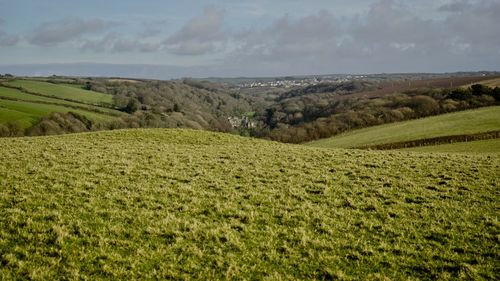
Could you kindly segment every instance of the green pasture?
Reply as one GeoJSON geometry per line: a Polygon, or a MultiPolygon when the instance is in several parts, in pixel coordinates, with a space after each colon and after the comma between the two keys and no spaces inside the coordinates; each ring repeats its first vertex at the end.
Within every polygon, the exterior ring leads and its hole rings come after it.
{"type": "Polygon", "coordinates": [[[18,123],[23,128],[27,128],[33,125],[37,120],[37,118],[31,114],[29,114],[0,106],[0,124],[13,123],[18,123]]]}
{"type": "MultiPolygon", "coordinates": [[[[482,84],[482,85],[494,88],[495,87],[500,87],[500,78],[495,78],[493,79],[485,80],[475,83],[476,84],[482,84]]],[[[474,84],[470,84],[463,87],[465,87],[466,88],[471,86],[474,84]]]]}
{"type": "Polygon", "coordinates": [[[379,144],[399,142],[452,135],[471,134],[496,130],[500,130],[500,106],[495,106],[457,112],[413,120],[387,124],[355,130],[333,137],[311,142],[306,144],[310,146],[330,148],[336,147],[343,148],[348,148],[379,144]]]}
{"type": "Polygon", "coordinates": [[[494,139],[492,140],[486,140],[466,142],[460,142],[451,144],[447,144],[430,146],[426,146],[403,149],[401,149],[405,151],[426,152],[432,152],[455,153],[480,154],[500,154],[500,139],[494,139]]]}
{"type": "Polygon", "coordinates": [[[0,279],[53,280],[401,280],[498,280],[500,276],[500,224],[498,213],[500,198],[500,159],[498,155],[426,154],[412,152],[327,149],[277,143],[225,134],[187,130],[140,129],[41,137],[0,139],[0,279]]]}
{"type": "Polygon", "coordinates": [[[4,113],[0,117],[0,123],[3,123],[14,120],[18,120],[24,124],[32,124],[42,116],[46,116],[53,112],[67,112],[71,111],[85,116],[94,121],[100,122],[112,120],[116,117],[84,110],[70,108],[62,105],[43,104],[31,102],[23,101],[4,100],[0,99],[0,108],[2,108],[4,113]]]}
{"type": "Polygon", "coordinates": [[[4,87],[0,87],[0,98],[4,97],[6,98],[17,99],[23,101],[27,101],[36,103],[39,102],[52,103],[71,107],[67,110],[73,110],[74,107],[87,108],[92,111],[93,110],[97,110],[117,116],[121,115],[125,115],[124,113],[117,110],[112,109],[108,108],[94,106],[73,102],[61,99],[29,94],[16,89],[4,87]]]}
{"type": "Polygon", "coordinates": [[[26,80],[15,80],[10,82],[6,82],[5,84],[17,87],[21,87],[31,92],[42,94],[44,95],[62,99],[69,99],[73,101],[78,101],[83,103],[99,105],[103,104],[112,105],[112,96],[105,94],[64,85],[45,82],[40,81],[26,80]]]}

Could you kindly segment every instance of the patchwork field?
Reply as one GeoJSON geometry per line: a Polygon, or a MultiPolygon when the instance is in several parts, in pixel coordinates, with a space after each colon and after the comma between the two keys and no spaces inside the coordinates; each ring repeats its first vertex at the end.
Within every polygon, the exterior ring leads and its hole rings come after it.
{"type": "Polygon", "coordinates": [[[45,96],[26,93],[16,89],[4,87],[0,86],[0,98],[13,99],[23,101],[27,101],[31,102],[40,103],[60,105],[67,106],[72,108],[76,108],[87,109],[91,111],[98,111],[117,116],[122,115],[125,113],[113,109],[88,105],[57,98],[53,98],[45,96]]]}
{"type": "Polygon", "coordinates": [[[89,104],[107,104],[110,99],[107,94],[103,99],[102,94],[66,86],[37,81],[19,80],[11,82],[3,82],[9,86],[21,87],[29,92],[27,92],[12,88],[0,86],[0,124],[12,123],[13,122],[18,124],[23,128],[28,128],[37,123],[40,118],[48,115],[54,112],[74,112],[85,116],[94,121],[100,122],[104,122],[112,120],[116,117],[125,115],[125,113],[106,107],[96,106],[89,104]]]}
{"type": "Polygon", "coordinates": [[[37,120],[43,116],[46,116],[53,112],[66,112],[71,111],[85,116],[94,121],[100,122],[112,120],[114,117],[112,116],[89,111],[76,109],[61,105],[45,104],[22,101],[6,100],[0,99],[0,111],[4,112],[0,116],[0,123],[3,123],[11,121],[16,121],[22,124],[26,128],[34,124],[37,120]]]}
{"type": "Polygon", "coordinates": [[[33,92],[62,99],[68,99],[74,101],[79,101],[83,103],[101,105],[112,105],[112,96],[105,94],[86,90],[64,85],[58,84],[54,84],[46,82],[29,80],[15,80],[10,82],[5,82],[6,85],[17,87],[21,87],[31,92],[33,92]]]}
{"type": "Polygon", "coordinates": [[[424,279],[500,279],[500,223],[498,219],[500,192],[500,158],[496,155],[433,154],[392,151],[388,152],[316,148],[284,144],[201,131],[152,129],[148,130],[129,130],[45,137],[0,139],[0,279],[52,280],[57,279],[267,279],[280,280],[303,279],[424,279]]]}
{"type": "Polygon", "coordinates": [[[332,147],[348,148],[406,141],[445,136],[455,135],[472,134],[490,131],[500,130],[500,106],[494,106],[434,116],[415,120],[394,123],[354,130],[337,136],[308,143],[307,145],[317,147],[334,148],[332,147]]]}

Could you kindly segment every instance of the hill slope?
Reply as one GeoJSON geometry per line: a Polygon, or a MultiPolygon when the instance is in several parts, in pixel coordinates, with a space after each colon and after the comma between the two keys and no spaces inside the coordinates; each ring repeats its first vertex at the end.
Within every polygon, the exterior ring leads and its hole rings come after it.
{"type": "Polygon", "coordinates": [[[37,280],[60,279],[265,279],[397,278],[473,278],[499,279],[499,224],[497,210],[499,199],[499,158],[453,155],[438,156],[396,152],[379,152],[319,149],[243,138],[231,135],[185,130],[130,130],[45,137],[0,139],[0,265],[0,279],[28,278],[37,280]]]}
{"type": "Polygon", "coordinates": [[[31,80],[16,80],[7,82],[1,82],[0,89],[0,126],[4,127],[14,124],[19,127],[20,131],[31,127],[40,122],[42,118],[56,112],[61,113],[72,112],[82,115],[96,123],[106,123],[127,114],[107,107],[112,100],[112,96],[63,85],[31,80]],[[105,105],[105,107],[99,106],[100,105],[105,105]]]}
{"type": "Polygon", "coordinates": [[[85,90],[78,88],[60,84],[55,84],[41,81],[27,80],[13,80],[15,81],[5,82],[6,86],[7,85],[15,87],[20,87],[29,91],[39,93],[45,95],[63,99],[67,99],[75,101],[79,101],[83,103],[91,104],[95,104],[112,105],[112,96],[105,94],[92,91],[85,90]]]}
{"type": "Polygon", "coordinates": [[[356,130],[337,136],[308,143],[309,146],[330,148],[335,147],[348,148],[399,142],[444,136],[479,133],[489,131],[500,130],[500,106],[489,107],[446,114],[408,121],[388,124],[356,130]]]}
{"type": "Polygon", "coordinates": [[[434,152],[445,153],[456,153],[479,154],[489,154],[487,155],[496,154],[500,154],[500,139],[492,139],[488,140],[481,140],[477,141],[461,142],[449,144],[436,145],[416,147],[407,148],[402,150],[406,151],[425,152],[429,152],[436,153],[434,152]]]}
{"type": "Polygon", "coordinates": [[[19,121],[26,128],[36,123],[41,117],[46,116],[53,112],[74,112],[85,116],[97,122],[102,122],[112,120],[114,116],[107,115],[89,111],[67,107],[62,105],[44,104],[22,101],[6,100],[0,99],[0,110],[7,111],[3,117],[0,117],[0,124],[10,121],[19,121]]]}

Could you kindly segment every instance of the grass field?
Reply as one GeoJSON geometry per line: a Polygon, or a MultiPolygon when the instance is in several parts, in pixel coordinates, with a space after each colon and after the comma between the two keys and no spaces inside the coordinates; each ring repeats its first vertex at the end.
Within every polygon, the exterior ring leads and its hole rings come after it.
{"type": "Polygon", "coordinates": [[[393,151],[389,152],[315,148],[277,143],[201,131],[152,129],[148,130],[129,130],[44,137],[0,139],[0,279],[53,280],[57,279],[118,280],[143,279],[250,279],[259,280],[336,279],[381,280],[478,279],[495,280],[500,278],[500,223],[498,219],[500,172],[500,157],[451,154],[437,155],[393,151]]]}
{"type": "Polygon", "coordinates": [[[500,106],[495,106],[446,114],[408,121],[381,125],[352,131],[331,138],[323,139],[306,144],[316,147],[334,148],[332,147],[346,148],[413,140],[443,136],[465,134],[471,134],[495,130],[500,130],[500,106]]]}
{"type": "Polygon", "coordinates": [[[22,128],[27,128],[32,126],[37,121],[37,117],[36,117],[31,114],[26,113],[11,109],[5,108],[0,105],[0,124],[10,123],[14,122],[19,124],[22,128]]]}
{"type": "Polygon", "coordinates": [[[124,115],[124,113],[117,110],[89,105],[82,104],[60,99],[43,96],[34,95],[26,93],[16,89],[4,87],[0,87],[0,98],[3,97],[25,101],[34,102],[40,102],[57,104],[66,106],[73,107],[87,108],[91,110],[96,110],[118,116],[120,115],[124,115]]]}
{"type": "Polygon", "coordinates": [[[48,115],[53,112],[67,112],[71,111],[85,116],[94,121],[100,122],[112,120],[116,117],[84,110],[75,109],[59,105],[44,104],[22,101],[4,100],[0,99],[0,110],[2,110],[2,114],[0,114],[0,123],[4,123],[15,120],[23,124],[24,128],[30,127],[32,125],[40,118],[48,115]]]}
{"type": "Polygon", "coordinates": [[[45,95],[63,99],[69,99],[74,101],[78,101],[89,104],[103,104],[112,105],[112,96],[105,94],[92,91],[89,91],[73,87],[45,82],[29,80],[14,80],[16,81],[7,82],[4,84],[17,87],[21,87],[29,91],[45,95]]]}
{"type": "Polygon", "coordinates": [[[500,87],[500,78],[494,78],[496,79],[492,79],[481,81],[477,83],[470,84],[463,87],[469,87],[473,85],[474,84],[481,84],[490,87],[494,88],[495,87],[500,87]]]}
{"type": "Polygon", "coordinates": [[[458,153],[479,154],[500,154],[500,139],[495,139],[491,140],[484,140],[480,141],[464,142],[431,146],[415,147],[414,148],[402,149],[402,151],[428,152],[458,153]]]}

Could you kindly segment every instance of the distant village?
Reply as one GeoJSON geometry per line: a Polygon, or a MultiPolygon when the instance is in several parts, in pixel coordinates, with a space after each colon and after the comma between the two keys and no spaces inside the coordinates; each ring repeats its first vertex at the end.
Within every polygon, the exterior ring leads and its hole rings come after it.
{"type": "Polygon", "coordinates": [[[367,76],[361,75],[343,75],[341,76],[327,76],[306,78],[302,79],[292,78],[288,79],[284,78],[283,79],[267,80],[257,80],[240,84],[239,87],[244,88],[256,88],[260,87],[273,88],[287,88],[302,87],[320,84],[321,83],[339,83],[351,81],[365,78],[367,76]]]}

